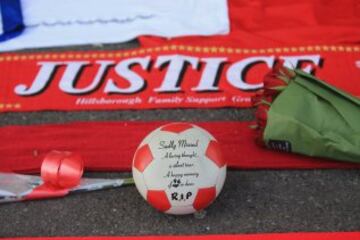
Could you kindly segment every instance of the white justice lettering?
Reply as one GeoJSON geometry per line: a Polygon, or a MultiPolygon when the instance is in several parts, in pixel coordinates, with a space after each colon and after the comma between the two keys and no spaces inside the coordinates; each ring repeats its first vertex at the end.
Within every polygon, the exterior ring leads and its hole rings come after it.
{"type": "MultiPolygon", "coordinates": [[[[270,69],[272,68],[276,60],[275,56],[257,56],[249,57],[230,63],[227,57],[218,57],[200,58],[182,55],[162,55],[155,59],[155,63],[153,66],[151,56],[138,57],[123,59],[118,62],[111,60],[99,60],[92,63],[88,61],[42,61],[37,63],[39,70],[31,83],[20,83],[14,87],[15,94],[22,96],[30,96],[42,93],[54,80],[56,74],[62,74],[55,79],[59,79],[58,88],[65,93],[75,95],[87,94],[97,90],[101,85],[104,80],[104,93],[109,94],[130,94],[143,91],[147,85],[147,81],[142,76],[141,72],[137,71],[139,68],[146,71],[150,71],[150,68],[164,70],[164,78],[151,79],[157,82],[150,85],[159,84],[160,86],[151,90],[158,93],[175,92],[180,92],[184,76],[189,68],[198,72],[197,76],[201,76],[197,79],[188,79],[192,85],[191,91],[197,92],[216,91],[221,91],[220,87],[219,80],[226,81],[233,87],[239,90],[248,91],[256,90],[262,88],[261,78],[257,83],[250,83],[247,79],[248,71],[260,64],[270,69]],[[90,72],[93,76],[84,75],[84,70],[91,67],[90,72]],[[114,69],[111,75],[115,77],[105,79],[108,71],[114,69]],[[225,64],[229,64],[227,70],[222,71],[225,64]],[[63,68],[63,73],[58,71],[58,66],[63,68]],[[125,86],[120,84],[120,80],[125,81],[125,86]],[[138,66],[138,69],[133,69],[134,66],[138,66]],[[116,77],[122,78],[117,81],[116,77]]],[[[285,67],[294,68],[300,68],[309,73],[315,70],[315,66],[321,66],[322,59],[320,55],[301,55],[297,56],[279,56],[284,62],[285,67]]],[[[262,71],[263,67],[258,70],[262,71]]]]}
{"type": "Polygon", "coordinates": [[[96,89],[99,85],[100,84],[104,74],[109,66],[113,65],[115,63],[112,61],[96,61],[96,63],[100,65],[95,77],[91,83],[91,84],[86,87],[80,89],[75,87],[77,79],[77,77],[81,69],[85,67],[87,65],[89,65],[89,62],[74,62],[68,63],[65,71],[59,84],[60,89],[67,93],[72,94],[81,94],[88,93],[96,89]]]}
{"type": "Polygon", "coordinates": [[[114,93],[129,94],[137,92],[142,90],[146,85],[145,80],[138,74],[131,70],[131,67],[136,64],[139,64],[144,70],[148,68],[151,60],[150,56],[146,56],[148,57],[138,58],[133,58],[125,60],[122,61],[117,64],[115,68],[115,72],[121,77],[122,77],[130,83],[130,84],[131,85],[126,88],[119,88],[114,81],[115,80],[109,79],[105,87],[104,92],[107,93],[114,93]]]}
{"type": "Polygon", "coordinates": [[[248,69],[254,65],[260,63],[265,63],[271,69],[274,63],[275,57],[273,56],[265,57],[267,56],[260,56],[258,57],[250,57],[235,63],[228,69],[227,74],[227,79],[229,83],[233,86],[242,90],[255,90],[259,89],[263,87],[263,83],[255,84],[246,83],[245,76],[248,69]]]}
{"type": "Polygon", "coordinates": [[[81,94],[88,93],[96,89],[99,85],[108,67],[115,63],[112,61],[95,61],[100,66],[96,74],[96,75],[92,81],[88,86],[81,88],[76,88],[76,83],[78,79],[81,72],[81,69],[89,65],[89,62],[85,61],[73,61],[69,62],[39,62],[40,69],[35,79],[30,87],[28,87],[24,84],[20,84],[15,87],[15,93],[19,95],[26,96],[37,94],[43,91],[49,85],[53,78],[52,78],[56,71],[56,68],[60,66],[65,65],[65,70],[59,82],[59,88],[64,92],[70,94],[81,94]]]}
{"type": "Polygon", "coordinates": [[[168,55],[164,56],[159,56],[156,62],[155,67],[160,69],[165,64],[169,65],[163,81],[160,87],[153,90],[156,92],[176,92],[181,90],[180,83],[181,85],[182,76],[186,70],[187,64],[190,64],[193,69],[197,69],[199,62],[199,58],[179,55],[168,55]]]}
{"type": "Polygon", "coordinates": [[[49,83],[51,79],[51,77],[57,67],[63,64],[63,62],[38,62],[39,63],[36,65],[40,65],[40,69],[31,86],[29,88],[28,86],[24,84],[20,84],[16,86],[14,90],[16,94],[24,96],[29,96],[40,93],[40,92],[44,90],[49,83]]]}
{"type": "Polygon", "coordinates": [[[219,90],[218,83],[220,76],[221,72],[220,71],[221,65],[225,63],[227,60],[227,58],[203,58],[202,57],[201,62],[205,62],[205,66],[199,82],[198,86],[191,89],[191,90],[196,91],[217,91],[219,90]]]}

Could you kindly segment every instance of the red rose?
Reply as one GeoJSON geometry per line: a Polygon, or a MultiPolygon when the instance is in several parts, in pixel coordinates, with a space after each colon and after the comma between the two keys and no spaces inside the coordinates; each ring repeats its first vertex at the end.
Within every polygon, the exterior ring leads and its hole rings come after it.
{"type": "Polygon", "coordinates": [[[264,129],[266,125],[267,119],[267,113],[270,107],[269,105],[264,104],[260,104],[257,109],[255,115],[257,122],[258,128],[264,129]]]}

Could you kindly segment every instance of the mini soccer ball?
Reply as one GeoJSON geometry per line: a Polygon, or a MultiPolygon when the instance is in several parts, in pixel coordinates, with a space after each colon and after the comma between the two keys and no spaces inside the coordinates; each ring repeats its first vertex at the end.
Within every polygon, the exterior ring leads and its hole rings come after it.
{"type": "Polygon", "coordinates": [[[134,180],[137,188],[140,193],[149,204],[160,211],[171,214],[187,214],[196,212],[208,206],[213,202],[220,192],[223,186],[226,175],[226,164],[222,156],[219,144],[215,138],[205,130],[192,124],[186,123],[171,123],[158,128],[149,134],[141,143],[137,149],[133,159],[132,171],[134,180]]]}

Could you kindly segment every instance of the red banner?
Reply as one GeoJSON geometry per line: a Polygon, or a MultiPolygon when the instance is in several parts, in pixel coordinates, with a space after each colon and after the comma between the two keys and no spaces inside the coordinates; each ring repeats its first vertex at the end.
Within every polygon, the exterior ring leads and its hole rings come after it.
{"type": "MultiPolygon", "coordinates": [[[[148,133],[167,122],[79,122],[77,123],[25,126],[8,126],[0,128],[0,156],[2,156],[0,163],[0,171],[31,172],[38,172],[45,156],[52,150],[69,151],[80,154],[83,158],[86,170],[99,171],[130,171],[133,157],[137,147],[148,133]]],[[[260,147],[254,141],[255,131],[249,128],[250,122],[195,122],[194,124],[201,126],[212,134],[220,143],[228,166],[234,169],[301,169],[346,168],[360,168],[360,164],[342,162],[311,157],[295,154],[275,151],[260,147]]]]}
{"type": "Polygon", "coordinates": [[[250,49],[211,46],[207,47],[179,45],[162,46],[124,51],[77,52],[13,53],[0,55],[0,111],[68,110],[107,109],[136,109],[169,108],[238,107],[251,107],[250,97],[262,87],[262,78],[274,65],[277,60],[284,60],[287,67],[294,67],[301,68],[338,87],[360,97],[360,46],[314,46],[250,49]]]}

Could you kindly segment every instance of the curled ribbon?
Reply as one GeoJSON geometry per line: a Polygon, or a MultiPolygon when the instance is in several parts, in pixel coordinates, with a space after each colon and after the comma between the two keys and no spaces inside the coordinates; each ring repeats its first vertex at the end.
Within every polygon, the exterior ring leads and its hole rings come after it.
{"type": "Polygon", "coordinates": [[[83,172],[84,164],[82,159],[80,155],[75,153],[64,151],[52,151],[46,155],[42,163],[41,168],[41,175],[43,182],[43,184],[33,189],[33,191],[24,198],[27,200],[32,199],[47,198],[64,196],[68,194],[70,189],[77,186],[80,182],[83,172]]]}
{"type": "Polygon", "coordinates": [[[79,184],[81,177],[83,173],[83,162],[81,156],[77,154],[69,152],[52,151],[46,155],[42,163],[41,170],[41,176],[44,182],[58,188],[71,188],[76,186],[79,184]]]}

